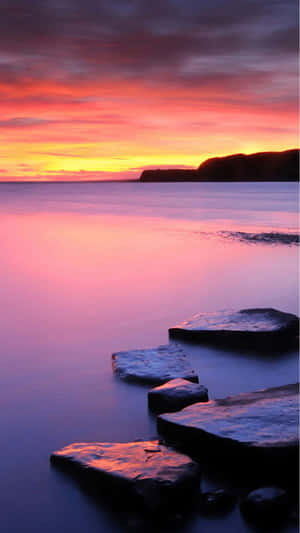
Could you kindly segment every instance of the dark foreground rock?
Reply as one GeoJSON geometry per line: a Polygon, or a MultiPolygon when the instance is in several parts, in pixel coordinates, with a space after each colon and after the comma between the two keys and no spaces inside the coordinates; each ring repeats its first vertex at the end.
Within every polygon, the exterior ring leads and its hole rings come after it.
{"type": "Polygon", "coordinates": [[[250,521],[262,523],[266,525],[274,523],[287,517],[289,509],[289,502],[287,492],[279,487],[272,486],[270,487],[263,487],[253,491],[242,501],[240,506],[243,514],[250,521]]]}
{"type": "Polygon", "coordinates": [[[187,450],[202,457],[210,454],[214,461],[221,461],[229,467],[236,465],[239,458],[243,460],[239,462],[244,470],[249,466],[253,472],[269,467],[274,475],[297,475],[297,466],[299,445],[298,422],[298,385],[294,384],[230,397],[224,399],[214,400],[207,403],[196,403],[176,413],[169,413],[158,416],[158,431],[169,441],[173,442],[187,450]]]}
{"type": "Polygon", "coordinates": [[[183,350],[175,344],[170,344],[151,349],[147,349],[133,350],[125,352],[117,352],[112,355],[113,363],[112,361],[114,371],[124,380],[133,381],[155,385],[164,383],[172,379],[181,378],[198,383],[198,378],[191,366],[187,357],[183,350]]]}
{"type": "Polygon", "coordinates": [[[297,337],[299,333],[299,318],[295,315],[270,308],[256,308],[252,309],[243,309],[239,311],[228,310],[210,313],[198,313],[189,319],[178,325],[169,329],[169,333],[170,337],[184,338],[198,341],[218,343],[224,345],[229,344],[233,344],[237,346],[256,346],[260,348],[269,347],[277,347],[282,344],[286,345],[297,342],[297,337]]]}
{"type": "Polygon", "coordinates": [[[148,404],[150,409],[158,413],[177,411],[191,404],[199,402],[208,402],[208,389],[202,385],[178,378],[179,379],[173,379],[162,385],[154,388],[148,392],[148,404]]]}
{"type": "Polygon", "coordinates": [[[206,514],[222,514],[226,512],[231,510],[234,505],[236,501],[236,497],[230,492],[224,489],[216,489],[208,492],[204,492],[200,494],[199,505],[199,512],[206,514]]]}
{"type": "Polygon", "coordinates": [[[169,508],[176,509],[184,507],[196,490],[199,484],[199,467],[197,463],[186,456],[164,445],[160,445],[158,441],[141,441],[126,443],[75,443],[65,447],[51,455],[51,462],[75,470],[78,476],[86,481],[101,494],[111,492],[113,496],[130,502],[134,501],[143,508],[155,512],[159,512],[169,508]]]}
{"type": "Polygon", "coordinates": [[[299,517],[300,519],[299,512],[299,499],[298,497],[298,502],[293,504],[292,505],[289,512],[289,520],[291,523],[299,525],[299,517]]]}

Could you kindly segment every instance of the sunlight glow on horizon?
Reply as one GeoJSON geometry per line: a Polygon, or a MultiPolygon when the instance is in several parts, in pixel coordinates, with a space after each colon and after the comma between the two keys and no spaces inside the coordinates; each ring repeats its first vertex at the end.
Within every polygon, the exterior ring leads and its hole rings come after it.
{"type": "Polygon", "coordinates": [[[10,8],[2,7],[2,21],[9,21],[2,28],[3,47],[0,56],[0,181],[17,180],[72,180],[137,179],[144,168],[188,167],[196,169],[206,158],[244,152],[281,151],[298,147],[298,108],[297,29],[294,0],[288,0],[284,8],[273,0],[267,6],[255,1],[249,11],[234,0],[230,0],[223,6],[188,0],[184,8],[179,2],[162,8],[154,3],[151,7],[143,0],[131,2],[128,16],[124,16],[126,0],[115,6],[105,6],[92,0],[85,5],[71,1],[63,8],[54,0],[44,2],[38,10],[34,0],[28,0],[21,10],[17,0],[11,0],[10,8]],[[15,45],[22,40],[22,48],[15,45]]]}

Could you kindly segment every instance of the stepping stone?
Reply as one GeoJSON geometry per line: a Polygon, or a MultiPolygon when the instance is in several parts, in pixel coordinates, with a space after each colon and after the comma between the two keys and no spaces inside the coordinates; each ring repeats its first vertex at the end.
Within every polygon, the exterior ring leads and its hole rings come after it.
{"type": "Polygon", "coordinates": [[[141,349],[115,353],[112,355],[113,363],[112,361],[114,371],[124,380],[133,381],[155,385],[164,383],[172,379],[181,378],[198,383],[198,378],[191,366],[187,357],[183,350],[177,344],[170,344],[151,349],[141,349]]]}
{"type": "Polygon", "coordinates": [[[139,441],[126,443],[103,443],[99,442],[85,443],[74,443],[53,453],[50,458],[52,463],[69,467],[76,472],[78,476],[86,481],[88,486],[96,487],[100,493],[106,494],[112,492],[114,499],[133,501],[150,511],[159,512],[170,507],[183,507],[199,485],[199,465],[187,456],[159,443],[159,441],[139,441]]]}
{"type": "Polygon", "coordinates": [[[148,402],[149,408],[156,412],[161,412],[159,413],[177,411],[191,404],[198,402],[208,402],[208,390],[202,385],[188,381],[184,379],[177,378],[169,381],[162,385],[154,388],[148,392],[148,402]]]}
{"type": "Polygon", "coordinates": [[[169,329],[169,333],[170,337],[183,338],[205,342],[232,343],[237,345],[253,343],[259,346],[270,343],[276,346],[276,342],[281,341],[287,342],[290,338],[296,340],[299,333],[299,318],[295,315],[289,313],[285,313],[271,308],[258,308],[256,309],[243,309],[239,311],[228,310],[210,313],[199,313],[178,325],[169,329]]]}
{"type": "Polygon", "coordinates": [[[299,400],[298,395],[299,389],[298,384],[290,385],[253,392],[211,401],[207,403],[196,403],[178,412],[159,415],[157,420],[158,430],[167,439],[182,445],[187,449],[197,450],[203,454],[205,450],[212,454],[215,459],[229,457],[234,463],[238,454],[245,459],[250,456],[253,461],[252,468],[259,468],[259,462],[254,459],[262,459],[262,462],[275,464],[277,469],[285,467],[288,471],[296,469],[299,444],[298,423],[299,400]]]}
{"type": "Polygon", "coordinates": [[[286,491],[278,487],[271,486],[269,487],[262,487],[251,492],[241,503],[240,508],[245,517],[251,521],[258,522],[262,522],[266,525],[287,517],[289,508],[289,503],[286,491]]]}

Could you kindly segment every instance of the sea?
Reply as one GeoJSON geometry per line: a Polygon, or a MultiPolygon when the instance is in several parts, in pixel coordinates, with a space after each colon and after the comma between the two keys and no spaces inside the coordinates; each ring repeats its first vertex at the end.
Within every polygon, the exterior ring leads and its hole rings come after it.
{"type": "MultiPolygon", "coordinates": [[[[88,183],[0,183],[0,294],[2,310],[0,324],[1,368],[1,489],[0,520],[2,533],[114,533],[135,530],[136,521],[101,502],[96,502],[74,479],[50,466],[50,453],[72,442],[104,441],[121,442],[157,437],[155,417],[147,410],[147,387],[122,381],[112,373],[111,352],[139,348],[151,348],[168,342],[168,329],[198,312],[257,307],[273,307],[287,312],[298,313],[299,285],[299,262],[297,241],[299,230],[298,183],[181,183],[92,182],[88,183]]],[[[236,352],[181,343],[186,350],[202,384],[208,387],[210,399],[296,382],[298,378],[298,355],[294,350],[266,358],[264,353],[236,352]]],[[[187,522],[172,528],[185,533],[253,532],[236,507],[226,516],[204,516],[194,513],[187,522]]],[[[215,473],[202,477],[202,490],[218,488],[231,483],[215,473]]],[[[290,523],[273,531],[296,532],[298,527],[290,523]]]]}

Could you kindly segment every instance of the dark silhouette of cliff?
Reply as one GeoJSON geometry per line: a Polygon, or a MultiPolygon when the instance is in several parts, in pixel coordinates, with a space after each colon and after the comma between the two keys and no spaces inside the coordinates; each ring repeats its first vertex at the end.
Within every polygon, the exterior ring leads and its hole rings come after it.
{"type": "Polygon", "coordinates": [[[198,169],[192,170],[181,169],[153,170],[143,170],[139,181],[148,182],[196,181],[299,181],[299,148],[281,152],[264,152],[247,155],[243,154],[236,154],[223,157],[217,157],[208,159],[201,164],[198,169]]]}
{"type": "Polygon", "coordinates": [[[154,169],[152,170],[144,170],[141,175],[140,181],[147,181],[151,182],[156,181],[199,181],[199,174],[197,169],[154,169]]]}

